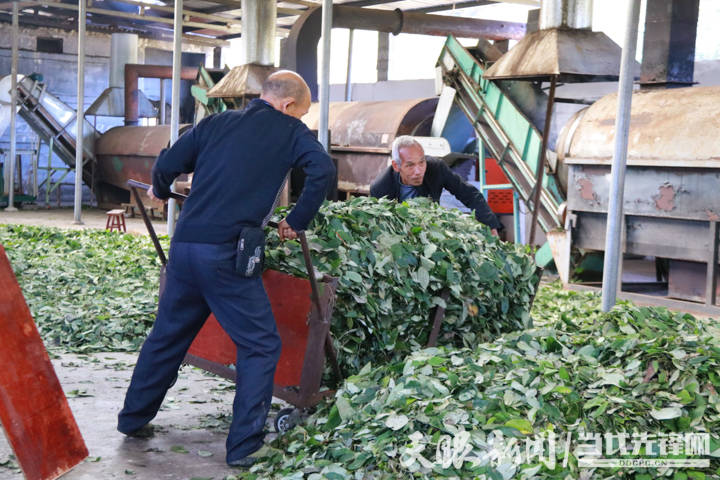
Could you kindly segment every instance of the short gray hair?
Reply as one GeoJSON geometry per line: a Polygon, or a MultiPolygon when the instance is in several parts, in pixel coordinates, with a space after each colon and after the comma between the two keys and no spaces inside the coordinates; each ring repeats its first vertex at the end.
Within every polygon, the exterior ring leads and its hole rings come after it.
{"type": "Polygon", "coordinates": [[[277,99],[292,98],[298,102],[302,102],[308,94],[307,86],[303,79],[299,75],[292,71],[286,70],[278,70],[268,76],[262,85],[262,96],[271,96],[277,99]]]}
{"type": "Polygon", "coordinates": [[[421,144],[411,136],[407,135],[403,135],[395,138],[393,142],[391,152],[392,160],[400,166],[403,160],[400,157],[399,150],[403,148],[414,147],[419,147],[421,150],[422,148],[421,144]]]}

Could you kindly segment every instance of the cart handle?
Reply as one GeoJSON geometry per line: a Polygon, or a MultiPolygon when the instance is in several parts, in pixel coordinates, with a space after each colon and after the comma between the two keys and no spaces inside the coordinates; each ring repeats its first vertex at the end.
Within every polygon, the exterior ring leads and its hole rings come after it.
{"type": "MultiPolygon", "coordinates": [[[[126,182],[133,194],[147,229],[150,235],[158,255],[163,266],[167,265],[167,260],[151,222],[144,208],[138,189],[148,190],[152,185],[130,179],[126,182]]],[[[298,231],[298,237],[302,246],[303,255],[311,286],[311,294],[312,300],[316,307],[320,318],[324,318],[319,296],[319,292],[315,276],[315,271],[311,259],[307,239],[304,231],[298,231]]],[[[188,198],[187,196],[176,192],[171,192],[169,197],[182,201],[188,198]]],[[[278,224],[271,221],[266,224],[272,228],[277,228],[278,224]]]]}
{"type": "MultiPolygon", "coordinates": [[[[319,315],[322,320],[324,317],[324,313],[321,307],[318,288],[314,269],[311,258],[305,231],[302,230],[297,232],[298,239],[300,240],[301,245],[306,268],[311,286],[311,298],[317,309],[319,315]]],[[[269,220],[266,225],[272,228],[278,228],[278,223],[269,220]]]]}
{"type": "MultiPolygon", "coordinates": [[[[151,185],[131,179],[128,179],[127,184],[130,188],[149,234],[152,240],[157,253],[163,267],[167,266],[167,259],[151,222],[144,207],[143,202],[137,188],[147,191],[151,186],[151,185]]],[[[171,197],[181,201],[186,199],[187,196],[174,192],[171,192],[171,197]]]]}
{"type": "MultiPolygon", "coordinates": [[[[141,188],[147,191],[152,185],[141,182],[130,178],[127,182],[128,186],[132,188],[133,187],[141,188]]],[[[188,196],[176,192],[171,191],[168,197],[181,201],[187,200],[188,196]]]]}

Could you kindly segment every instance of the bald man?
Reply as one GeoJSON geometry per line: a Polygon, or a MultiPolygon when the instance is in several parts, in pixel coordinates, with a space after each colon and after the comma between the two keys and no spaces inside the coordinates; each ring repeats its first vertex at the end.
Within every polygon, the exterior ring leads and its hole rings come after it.
{"type": "Polygon", "coordinates": [[[211,116],[203,120],[158,157],[152,171],[152,186],[147,193],[151,198],[168,199],[173,179],[181,174],[193,172],[192,191],[183,206],[171,244],[166,283],[154,325],[141,350],[118,422],[118,430],[128,436],[147,437],[154,433],[150,422],[155,416],[191,343],[211,312],[236,345],[236,394],[233,406],[233,417],[226,445],[228,465],[244,467],[252,465],[263,445],[264,427],[271,401],[274,374],[281,346],[270,304],[258,272],[248,278],[249,269],[240,268],[237,253],[250,232],[257,233],[272,212],[286,176],[291,168],[301,167],[306,175],[304,187],[295,206],[279,226],[280,239],[295,238],[298,231],[305,229],[320,207],[335,171],[331,159],[300,119],[310,108],[310,92],[302,77],[291,71],[279,71],[269,76],[263,85],[261,98],[252,100],[243,111],[234,110],[211,116]]]}

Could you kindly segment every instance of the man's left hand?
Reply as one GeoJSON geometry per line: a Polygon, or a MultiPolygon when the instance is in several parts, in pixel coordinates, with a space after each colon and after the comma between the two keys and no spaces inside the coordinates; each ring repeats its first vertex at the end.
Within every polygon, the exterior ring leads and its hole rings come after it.
{"type": "Polygon", "coordinates": [[[297,239],[297,232],[289,225],[284,218],[278,225],[278,233],[281,241],[288,239],[297,239]]]}
{"type": "Polygon", "coordinates": [[[496,229],[491,229],[491,234],[496,237],[499,237],[498,230],[496,229]]]}

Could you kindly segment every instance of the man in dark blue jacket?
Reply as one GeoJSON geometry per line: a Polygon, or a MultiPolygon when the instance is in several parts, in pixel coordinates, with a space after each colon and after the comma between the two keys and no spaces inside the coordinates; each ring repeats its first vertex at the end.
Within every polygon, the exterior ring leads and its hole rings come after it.
{"type": "Polygon", "coordinates": [[[288,172],[297,166],[306,173],[304,188],[295,206],[279,226],[280,239],[295,238],[297,232],[305,229],[319,209],[334,173],[333,162],[300,119],[310,107],[310,91],[300,76],[291,71],[280,71],[270,75],[264,84],[261,98],[253,100],[243,111],[229,111],[206,118],[158,157],[152,172],[153,185],[147,196],[167,199],[174,179],[180,174],[194,172],[191,192],[182,209],[172,241],[167,269],[167,283],[160,301],[157,319],[141,350],[118,422],[118,431],[131,436],[151,436],[153,427],[149,423],[155,416],[191,343],[211,312],[237,346],[236,373],[236,394],[233,406],[233,418],[227,440],[227,463],[233,466],[250,466],[255,460],[254,454],[263,446],[264,427],[271,401],[274,373],[282,346],[270,305],[260,277],[246,278],[235,272],[236,242],[243,228],[261,226],[270,213],[288,172]]]}
{"type": "Polygon", "coordinates": [[[401,201],[416,197],[429,197],[438,203],[444,187],[467,207],[474,211],[476,219],[490,228],[493,235],[497,235],[502,225],[489,207],[483,195],[474,187],[466,182],[451,170],[445,163],[440,160],[425,156],[422,146],[410,136],[398,136],[392,144],[392,165],[384,172],[377,177],[370,188],[370,195],[378,198],[385,197],[401,201]]]}

